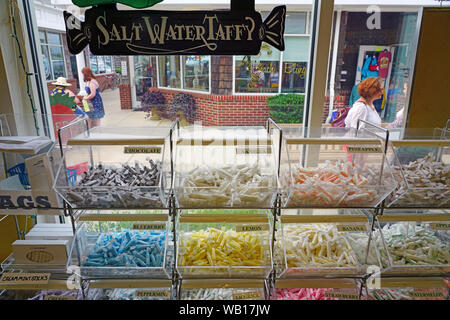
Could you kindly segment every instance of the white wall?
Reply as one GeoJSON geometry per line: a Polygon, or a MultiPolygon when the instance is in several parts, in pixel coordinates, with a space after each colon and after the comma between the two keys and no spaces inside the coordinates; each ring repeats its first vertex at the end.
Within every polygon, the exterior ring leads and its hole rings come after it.
{"type": "Polygon", "coordinates": [[[63,17],[63,11],[62,9],[51,6],[40,1],[34,1],[35,12],[38,28],[44,28],[51,29],[65,32],[65,25],[63,17]]]}

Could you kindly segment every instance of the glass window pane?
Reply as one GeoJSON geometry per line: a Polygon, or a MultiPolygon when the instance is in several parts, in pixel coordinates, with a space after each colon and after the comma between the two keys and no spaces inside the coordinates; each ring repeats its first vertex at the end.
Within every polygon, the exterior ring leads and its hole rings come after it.
{"type": "Polygon", "coordinates": [[[63,51],[62,47],[58,46],[49,46],[51,58],[53,60],[64,60],[63,51]]]}
{"type": "Polygon", "coordinates": [[[243,93],[278,93],[279,81],[279,76],[280,52],[276,49],[266,44],[263,44],[259,55],[253,56],[235,56],[235,91],[243,93]]]}
{"type": "Polygon", "coordinates": [[[66,77],[65,72],[64,62],[62,61],[53,61],[52,63],[53,71],[53,75],[54,79],[58,78],[59,77],[66,77]]]}
{"type": "Polygon", "coordinates": [[[209,91],[209,56],[183,56],[184,78],[184,88],[187,89],[197,90],[204,91],[209,91]]]}
{"type": "Polygon", "coordinates": [[[285,34],[305,34],[306,32],[306,27],[307,13],[305,12],[287,12],[286,16],[285,29],[285,34]]]}
{"type": "Polygon", "coordinates": [[[51,44],[62,45],[60,34],[58,33],[47,32],[48,43],[51,44]]]}
{"type": "Polygon", "coordinates": [[[98,69],[98,73],[103,74],[101,73],[105,73],[106,69],[105,71],[105,65],[104,58],[103,56],[99,56],[97,57],[98,69]]]}
{"type": "Polygon", "coordinates": [[[44,70],[46,76],[46,80],[51,80],[52,78],[52,74],[50,60],[49,56],[48,47],[45,45],[41,45],[41,49],[43,62],[44,70]]]}
{"type": "Polygon", "coordinates": [[[98,73],[98,67],[97,60],[97,56],[93,56],[95,55],[90,54],[89,61],[90,59],[90,67],[93,73],[96,74],[98,73]]]}
{"type": "Polygon", "coordinates": [[[40,30],[39,33],[40,43],[43,44],[41,43],[46,43],[46,36],[44,31],[40,30]]]}
{"type": "Polygon", "coordinates": [[[106,73],[112,73],[112,70],[111,57],[107,56],[109,57],[105,57],[105,67],[106,73]]]}
{"type": "Polygon", "coordinates": [[[305,91],[307,70],[307,65],[309,49],[309,37],[285,37],[286,49],[283,56],[282,75],[282,93],[304,93],[305,91]]]}
{"type": "Polygon", "coordinates": [[[159,57],[159,66],[160,82],[160,86],[164,87],[173,88],[181,88],[181,77],[180,60],[178,56],[165,56],[163,57],[159,57]]]}

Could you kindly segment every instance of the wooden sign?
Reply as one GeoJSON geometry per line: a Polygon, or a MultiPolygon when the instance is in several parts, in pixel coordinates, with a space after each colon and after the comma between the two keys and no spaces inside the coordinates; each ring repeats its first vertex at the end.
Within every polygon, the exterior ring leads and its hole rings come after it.
{"type": "Polygon", "coordinates": [[[92,53],[96,55],[257,55],[260,51],[261,45],[263,41],[281,51],[285,50],[284,37],[286,6],[276,6],[263,23],[260,13],[249,9],[242,10],[238,9],[206,11],[168,11],[146,10],[119,10],[112,4],[93,7],[85,11],[85,21],[81,22],[69,12],[64,11],[67,39],[69,50],[72,54],[79,54],[88,44],[92,53]]]}

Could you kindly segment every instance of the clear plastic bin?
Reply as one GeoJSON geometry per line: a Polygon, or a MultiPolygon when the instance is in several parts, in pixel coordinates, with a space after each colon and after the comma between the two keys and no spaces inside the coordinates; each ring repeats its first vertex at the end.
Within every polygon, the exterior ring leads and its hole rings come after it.
{"type": "Polygon", "coordinates": [[[78,290],[29,290],[9,289],[4,290],[0,290],[0,300],[83,300],[82,292],[78,290]]]}
{"type": "Polygon", "coordinates": [[[360,300],[359,296],[359,292],[356,287],[357,287],[356,282],[353,288],[280,288],[276,289],[276,300],[360,300]]]}
{"type": "Polygon", "coordinates": [[[291,135],[284,140],[281,156],[281,167],[280,178],[283,207],[288,208],[373,208],[382,202],[394,189],[397,183],[385,158],[383,139],[362,130],[356,139],[352,131],[340,128],[336,130],[329,129],[326,133],[313,138],[296,137],[291,135]]]}
{"type": "Polygon", "coordinates": [[[450,270],[450,222],[414,222],[380,223],[374,234],[376,246],[380,249],[380,258],[386,274],[448,274],[450,270]]]}
{"type": "Polygon", "coordinates": [[[82,224],[76,234],[71,250],[68,266],[76,266],[73,270],[83,278],[167,278],[171,275],[173,252],[173,241],[168,222],[148,222],[122,221],[120,222],[86,222],[82,224]]]}
{"type": "Polygon", "coordinates": [[[392,194],[387,198],[387,207],[394,208],[450,208],[450,137],[438,135],[427,140],[397,140],[392,141],[392,156],[388,157],[393,169],[394,175],[398,182],[398,186],[392,194]]]}
{"type": "Polygon", "coordinates": [[[279,267],[277,271],[281,278],[292,278],[316,276],[338,276],[342,277],[361,276],[365,274],[369,266],[378,266],[381,270],[381,263],[379,253],[373,241],[367,254],[370,230],[370,224],[364,223],[282,223],[276,234],[276,263],[279,267]]]}
{"type": "Polygon", "coordinates": [[[169,127],[146,128],[118,128],[96,127],[68,140],[67,150],[64,155],[64,160],[59,169],[54,186],[59,195],[67,201],[72,207],[82,209],[105,209],[124,208],[128,209],[151,208],[166,208],[171,186],[171,161],[169,127]]]}
{"type": "Polygon", "coordinates": [[[263,288],[231,288],[221,287],[195,288],[184,289],[182,286],[181,291],[181,296],[180,300],[265,300],[265,295],[263,288]]]}
{"type": "Polygon", "coordinates": [[[232,278],[263,279],[267,277],[272,269],[271,243],[272,235],[272,226],[268,217],[265,223],[243,222],[235,223],[227,222],[205,223],[183,222],[184,217],[180,217],[177,223],[177,253],[176,268],[183,279],[198,278],[232,278]]]}
{"type": "Polygon", "coordinates": [[[277,178],[277,162],[278,152],[272,142],[273,138],[264,127],[209,127],[195,126],[180,129],[180,135],[175,138],[174,189],[176,200],[176,205],[181,208],[271,208],[278,189],[277,178]]]}

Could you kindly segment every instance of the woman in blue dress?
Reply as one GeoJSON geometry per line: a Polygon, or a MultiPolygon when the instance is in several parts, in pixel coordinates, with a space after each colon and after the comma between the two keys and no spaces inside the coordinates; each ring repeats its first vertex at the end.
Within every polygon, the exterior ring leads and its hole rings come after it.
{"type": "Polygon", "coordinates": [[[100,121],[105,115],[103,103],[99,90],[99,85],[91,69],[87,67],[82,69],[83,79],[86,84],[85,88],[87,95],[83,97],[83,100],[87,100],[91,102],[90,107],[94,110],[89,110],[87,114],[89,118],[89,123],[90,127],[100,126],[100,121]]]}

